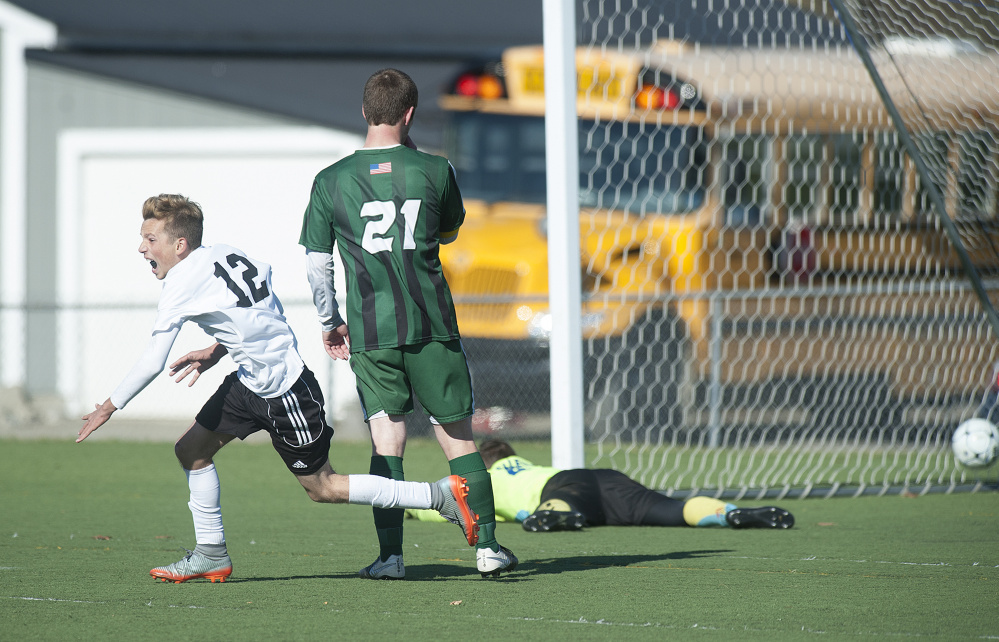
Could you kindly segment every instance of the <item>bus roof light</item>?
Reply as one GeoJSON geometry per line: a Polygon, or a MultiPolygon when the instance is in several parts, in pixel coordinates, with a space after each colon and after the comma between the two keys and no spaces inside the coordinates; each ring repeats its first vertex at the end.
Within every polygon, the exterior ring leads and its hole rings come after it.
{"type": "Polygon", "coordinates": [[[479,91],[479,75],[471,73],[467,73],[460,76],[456,81],[454,86],[456,94],[460,95],[473,97],[478,95],[479,91]]]}
{"type": "Polygon", "coordinates": [[[666,109],[677,109],[680,105],[682,100],[679,94],[675,91],[671,89],[666,89],[653,85],[645,84],[639,91],[635,97],[636,106],[641,109],[651,110],[666,109]]]}
{"type": "Polygon", "coordinates": [[[486,99],[494,99],[503,97],[505,93],[503,82],[495,76],[488,74],[484,74],[479,78],[478,91],[479,97],[486,99]]]}
{"type": "Polygon", "coordinates": [[[495,99],[504,97],[506,93],[504,82],[500,76],[479,70],[467,72],[460,75],[454,83],[453,90],[456,95],[474,98],[495,99]]]}

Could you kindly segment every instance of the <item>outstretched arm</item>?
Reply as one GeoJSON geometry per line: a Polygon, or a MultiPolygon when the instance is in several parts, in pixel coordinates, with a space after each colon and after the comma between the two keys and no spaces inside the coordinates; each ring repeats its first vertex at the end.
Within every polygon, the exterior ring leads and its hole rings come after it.
{"type": "Polygon", "coordinates": [[[102,404],[95,404],[95,410],[81,418],[86,422],[78,433],[77,443],[82,441],[93,432],[106,422],[117,409],[109,398],[102,404]]]}
{"type": "Polygon", "coordinates": [[[207,348],[190,352],[174,362],[170,366],[170,375],[174,376],[184,367],[183,371],[174,381],[179,383],[189,375],[193,375],[187,387],[193,386],[203,372],[211,368],[227,353],[227,349],[217,342],[207,348]]]}
{"type": "Polygon", "coordinates": [[[174,342],[179,333],[180,326],[175,326],[168,331],[154,333],[145,351],[124,379],[103,404],[95,404],[95,410],[81,418],[86,422],[78,434],[77,443],[82,441],[107,421],[115,411],[122,408],[154,379],[163,369],[174,342]]]}

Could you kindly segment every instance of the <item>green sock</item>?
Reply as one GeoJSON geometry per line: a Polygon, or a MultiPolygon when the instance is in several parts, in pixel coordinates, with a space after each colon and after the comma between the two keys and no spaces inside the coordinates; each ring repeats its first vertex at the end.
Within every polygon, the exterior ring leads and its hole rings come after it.
{"type": "Polygon", "coordinates": [[[470,509],[479,516],[479,537],[476,548],[489,548],[494,551],[499,551],[499,545],[495,537],[495,510],[490,476],[479,453],[475,452],[450,460],[449,464],[451,474],[458,475],[465,478],[469,489],[468,502],[470,509]]]}
{"type": "MultiPolygon", "coordinates": [[[[405,513],[404,509],[394,509],[372,508],[373,516],[380,547],[380,557],[383,562],[391,555],[402,555],[403,527],[405,513]]],[[[404,482],[403,461],[402,457],[372,455],[369,471],[372,474],[404,482]]]]}

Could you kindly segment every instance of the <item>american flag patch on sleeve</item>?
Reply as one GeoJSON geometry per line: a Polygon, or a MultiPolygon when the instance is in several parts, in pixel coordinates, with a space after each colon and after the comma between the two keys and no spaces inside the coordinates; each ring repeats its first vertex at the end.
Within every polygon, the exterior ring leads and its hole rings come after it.
{"type": "Polygon", "coordinates": [[[369,167],[371,175],[389,173],[392,171],[391,162],[383,162],[385,163],[370,164],[369,167]]]}

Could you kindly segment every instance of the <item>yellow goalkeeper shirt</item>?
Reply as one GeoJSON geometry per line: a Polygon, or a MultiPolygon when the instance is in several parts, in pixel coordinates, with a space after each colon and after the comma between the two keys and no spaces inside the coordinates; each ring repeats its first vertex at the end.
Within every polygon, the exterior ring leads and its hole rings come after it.
{"type": "Polygon", "coordinates": [[[495,505],[495,513],[499,521],[521,521],[533,512],[540,503],[542,490],[550,478],[561,470],[555,468],[536,465],[521,457],[514,455],[495,462],[488,470],[491,476],[495,505]]]}
{"type": "MultiPolygon", "coordinates": [[[[548,480],[561,470],[555,468],[536,465],[521,457],[514,455],[495,462],[488,470],[491,476],[497,521],[521,521],[533,512],[539,504],[542,491],[548,480]]],[[[406,513],[409,517],[424,521],[446,521],[436,510],[407,509],[406,513]]]]}

